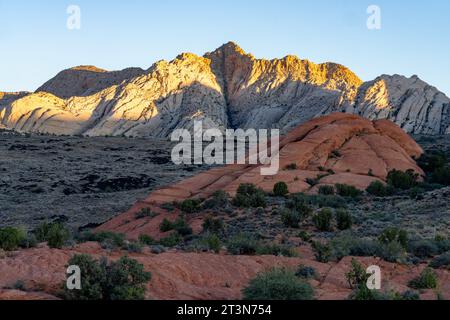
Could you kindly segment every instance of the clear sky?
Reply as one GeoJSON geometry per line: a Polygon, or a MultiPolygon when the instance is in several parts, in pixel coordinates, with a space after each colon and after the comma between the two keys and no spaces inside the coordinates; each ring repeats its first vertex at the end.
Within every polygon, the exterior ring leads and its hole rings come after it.
{"type": "Polygon", "coordinates": [[[133,66],[147,68],[160,59],[171,60],[183,51],[201,54],[210,51],[231,40],[257,57],[272,58],[293,54],[317,63],[331,61],[346,65],[364,80],[371,80],[381,74],[402,74],[408,76],[416,74],[424,80],[450,95],[450,0],[369,0],[191,0],[187,1],[175,0],[116,0],[52,0],[0,0],[0,91],[34,90],[63,69],[78,65],[91,65],[110,70],[115,70],[133,66]],[[68,5],[78,5],[81,10],[81,30],[70,30],[65,26],[68,16],[66,12],[68,5]],[[381,30],[369,30],[366,25],[368,5],[379,5],[381,12],[381,30]]]}

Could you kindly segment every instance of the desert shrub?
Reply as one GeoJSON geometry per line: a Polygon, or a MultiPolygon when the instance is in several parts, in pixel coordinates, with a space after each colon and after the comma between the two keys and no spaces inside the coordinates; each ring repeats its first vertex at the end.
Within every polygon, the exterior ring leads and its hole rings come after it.
{"type": "Polygon", "coordinates": [[[200,211],[201,207],[200,208],[201,201],[197,199],[188,199],[181,202],[180,207],[181,211],[182,211],[189,214],[195,213],[199,211],[200,211]]]}
{"type": "Polygon", "coordinates": [[[161,205],[160,204],[160,208],[170,212],[173,212],[176,208],[177,206],[173,203],[165,203],[161,205]]]}
{"type": "Polygon", "coordinates": [[[392,187],[388,185],[384,185],[381,181],[374,181],[367,187],[366,192],[371,195],[379,197],[384,197],[392,195],[394,191],[392,187]]]}
{"type": "Polygon", "coordinates": [[[356,187],[344,184],[336,184],[335,186],[337,194],[343,197],[348,197],[355,198],[359,197],[362,193],[361,191],[356,188],[356,187]]]}
{"type": "Polygon", "coordinates": [[[120,233],[116,233],[110,232],[104,231],[106,232],[100,232],[96,234],[93,234],[91,240],[88,241],[95,241],[100,243],[104,243],[106,242],[110,243],[115,247],[121,247],[124,245],[125,239],[125,235],[120,233]]]}
{"type": "Polygon", "coordinates": [[[299,225],[301,221],[301,217],[299,213],[295,211],[285,208],[281,211],[281,220],[284,225],[289,228],[299,228],[299,225]]]}
{"type": "Polygon", "coordinates": [[[315,257],[318,262],[326,263],[329,262],[332,257],[332,252],[331,248],[328,243],[323,243],[316,241],[315,240],[312,244],[313,252],[314,250],[315,257]]]}
{"type": "Polygon", "coordinates": [[[331,223],[332,217],[332,212],[330,209],[324,208],[326,209],[323,209],[317,214],[313,217],[313,220],[314,224],[318,230],[323,231],[331,231],[332,229],[331,223]]]}
{"type": "Polygon", "coordinates": [[[318,206],[319,207],[343,208],[347,206],[345,199],[339,196],[325,195],[307,195],[302,193],[298,193],[290,196],[290,200],[288,201],[287,206],[291,208],[300,205],[318,206]]]}
{"type": "Polygon", "coordinates": [[[440,254],[445,252],[450,251],[450,238],[446,238],[438,236],[437,235],[433,242],[435,243],[438,249],[438,253],[440,254]]]}
{"type": "Polygon", "coordinates": [[[65,284],[63,284],[64,292],[64,297],[69,300],[143,300],[145,292],[145,285],[151,278],[151,274],[144,271],[143,265],[127,257],[123,257],[116,262],[109,262],[104,258],[98,261],[87,255],[75,255],[69,260],[68,265],[76,265],[81,269],[82,279],[82,283],[81,290],[68,290],[65,284]]]}
{"type": "Polygon", "coordinates": [[[165,218],[160,225],[160,231],[162,232],[166,232],[170,231],[174,229],[174,223],[173,223],[166,218],[165,218]]]}
{"type": "Polygon", "coordinates": [[[142,209],[136,213],[135,218],[138,219],[142,219],[147,217],[152,218],[157,216],[158,214],[153,212],[148,208],[144,208],[142,209]]]}
{"type": "Polygon", "coordinates": [[[284,182],[279,182],[274,185],[273,192],[275,196],[279,196],[282,197],[288,194],[289,192],[287,184],[284,182]]]}
{"type": "Polygon", "coordinates": [[[5,228],[0,228],[0,248],[6,251],[12,251],[18,248],[21,243],[26,239],[26,233],[22,230],[17,228],[9,227],[3,227],[5,228]]]}
{"type": "Polygon", "coordinates": [[[355,238],[352,242],[349,248],[349,255],[353,256],[368,257],[378,256],[380,255],[381,247],[379,243],[375,241],[367,239],[359,239],[355,238]]]}
{"type": "Polygon", "coordinates": [[[443,254],[434,258],[430,263],[430,267],[435,268],[435,269],[445,267],[450,270],[450,252],[447,252],[443,254]]]}
{"type": "Polygon", "coordinates": [[[337,209],[336,212],[336,216],[337,228],[340,230],[346,230],[351,228],[353,223],[351,214],[347,211],[344,209],[337,209]]]}
{"type": "Polygon", "coordinates": [[[433,241],[429,240],[418,240],[414,241],[410,241],[408,245],[408,251],[414,255],[415,256],[421,258],[426,258],[435,256],[439,252],[439,248],[438,247],[433,241]]]}
{"type": "Polygon", "coordinates": [[[379,237],[378,239],[381,243],[386,244],[396,241],[402,245],[402,247],[406,249],[408,245],[408,235],[406,231],[393,227],[389,227],[391,228],[386,228],[379,237]]]}
{"type": "Polygon", "coordinates": [[[165,247],[174,247],[182,243],[183,241],[183,240],[182,236],[178,233],[173,233],[168,236],[159,240],[159,244],[165,247]]]}
{"type": "Polygon", "coordinates": [[[221,249],[222,245],[222,243],[220,239],[216,234],[206,233],[201,238],[196,240],[193,244],[194,248],[198,251],[214,251],[215,253],[219,253],[221,249]]]}
{"type": "Polygon", "coordinates": [[[203,203],[203,208],[206,209],[221,209],[226,208],[229,204],[229,196],[225,191],[219,190],[214,193],[210,198],[203,203]]]}
{"type": "Polygon", "coordinates": [[[252,184],[241,184],[238,189],[236,196],[233,200],[233,204],[236,206],[249,208],[250,207],[256,208],[260,207],[265,208],[266,206],[266,202],[265,195],[264,191],[258,188],[252,184]]]}
{"type": "Polygon", "coordinates": [[[35,235],[31,233],[27,233],[25,238],[21,241],[19,246],[22,248],[28,249],[29,248],[33,248],[37,246],[38,242],[35,235]]]}
{"type": "Polygon", "coordinates": [[[299,232],[298,236],[302,241],[307,242],[311,241],[312,237],[313,236],[306,231],[303,230],[299,232]]]}
{"type": "Polygon", "coordinates": [[[286,245],[280,245],[272,243],[273,244],[259,244],[256,250],[256,254],[259,255],[270,255],[279,256],[290,257],[294,257],[298,256],[298,254],[293,247],[286,245]]]}
{"type": "Polygon", "coordinates": [[[184,236],[192,234],[192,230],[187,223],[185,219],[181,216],[180,215],[175,222],[172,222],[167,219],[164,219],[160,226],[160,231],[162,232],[166,232],[174,230],[178,232],[181,236],[184,236]]]}
{"type": "Polygon", "coordinates": [[[243,291],[244,300],[312,300],[314,296],[314,292],[312,287],[307,282],[302,280],[295,276],[294,272],[284,269],[274,269],[270,271],[261,273],[256,276],[243,291]]]}
{"type": "Polygon", "coordinates": [[[313,267],[303,266],[305,265],[300,265],[297,270],[295,274],[298,277],[305,279],[311,279],[319,277],[316,271],[313,267]]]}
{"type": "Polygon", "coordinates": [[[436,273],[431,268],[427,268],[422,271],[422,272],[418,277],[414,279],[409,282],[408,286],[414,289],[434,289],[437,287],[438,283],[438,279],[436,273]]]}
{"type": "Polygon", "coordinates": [[[410,301],[420,300],[420,296],[417,292],[409,290],[406,290],[401,296],[401,300],[410,301]]]}
{"type": "Polygon", "coordinates": [[[425,189],[424,189],[420,187],[416,186],[417,187],[410,188],[408,192],[411,199],[419,199],[425,193],[425,189]]]}
{"type": "Polygon", "coordinates": [[[334,195],[335,193],[334,187],[333,186],[323,185],[319,187],[318,192],[319,194],[324,195],[334,195]]]}
{"type": "Polygon", "coordinates": [[[233,237],[227,242],[227,246],[228,252],[234,255],[253,255],[257,252],[259,245],[259,241],[255,239],[253,235],[241,233],[233,237]]]}
{"type": "Polygon", "coordinates": [[[150,236],[145,234],[141,234],[139,237],[139,242],[144,245],[152,245],[156,243],[156,241],[150,236]]]}
{"type": "Polygon", "coordinates": [[[431,176],[431,180],[433,183],[437,183],[442,185],[449,186],[450,184],[450,166],[445,166],[441,168],[438,168],[433,172],[431,176]]]}
{"type": "Polygon", "coordinates": [[[62,224],[58,223],[43,223],[36,228],[33,232],[39,242],[47,242],[50,248],[61,248],[64,244],[70,237],[70,233],[62,224]]]}
{"type": "Polygon", "coordinates": [[[300,219],[305,219],[309,217],[313,212],[313,209],[306,204],[305,203],[302,198],[298,197],[294,197],[288,201],[286,205],[286,207],[294,211],[299,214],[300,219]]]}
{"type": "Polygon", "coordinates": [[[210,216],[208,216],[204,221],[202,225],[203,229],[204,232],[219,233],[224,229],[224,223],[222,219],[216,219],[210,216]]]}
{"type": "Polygon", "coordinates": [[[411,189],[413,187],[417,185],[417,180],[418,182],[419,175],[412,170],[410,169],[405,172],[400,171],[396,170],[393,170],[388,173],[387,180],[388,184],[398,189],[405,190],[411,189]]]}
{"type": "Polygon", "coordinates": [[[361,286],[365,286],[369,277],[369,276],[366,271],[366,270],[357,260],[353,258],[351,262],[351,267],[350,271],[346,274],[346,278],[349,285],[352,289],[354,289],[361,286]]]}
{"type": "Polygon", "coordinates": [[[406,256],[406,252],[404,247],[400,242],[396,241],[391,241],[393,242],[383,243],[381,244],[380,249],[378,256],[383,259],[389,262],[396,262],[400,263],[405,262],[406,256]]]}
{"type": "Polygon", "coordinates": [[[143,247],[141,243],[139,242],[130,242],[125,245],[124,249],[131,253],[141,253],[143,249],[143,247]]]}
{"type": "Polygon", "coordinates": [[[288,165],[284,168],[287,170],[297,170],[298,167],[296,163],[292,163],[288,165]]]}

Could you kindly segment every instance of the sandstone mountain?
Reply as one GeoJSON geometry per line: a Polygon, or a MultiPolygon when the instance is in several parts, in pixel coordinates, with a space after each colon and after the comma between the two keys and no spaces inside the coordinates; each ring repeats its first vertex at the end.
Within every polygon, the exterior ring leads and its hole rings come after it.
{"type": "Polygon", "coordinates": [[[332,63],[317,64],[292,56],[271,60],[257,59],[231,42],[202,57],[192,54],[182,54],[171,62],[159,61],[146,71],[135,68],[110,73],[87,65],[63,71],[38,89],[35,93],[0,96],[0,125],[19,131],[91,136],[112,135],[167,137],[176,128],[190,128],[195,120],[203,120],[205,127],[232,128],[280,128],[285,132],[306,121],[318,116],[338,111],[358,114],[370,119],[391,119],[409,133],[436,134],[450,133],[450,99],[436,89],[415,77],[383,76],[365,84],[352,72],[344,66],[332,63]]]}
{"type": "Polygon", "coordinates": [[[99,231],[111,231],[125,234],[130,238],[136,238],[141,234],[148,234],[155,238],[161,237],[159,226],[167,213],[176,218],[176,213],[165,212],[160,206],[166,203],[179,202],[191,198],[208,199],[215,191],[222,190],[234,196],[240,184],[251,183],[270,193],[276,183],[283,180],[291,193],[317,193],[319,187],[324,185],[347,184],[364,190],[374,181],[385,182],[389,172],[394,169],[403,171],[412,170],[421,176],[425,174],[412,158],[418,158],[423,152],[420,146],[402,130],[390,121],[384,120],[371,121],[355,115],[336,113],[330,115],[317,118],[297,127],[280,141],[280,170],[275,176],[261,176],[259,165],[230,165],[210,170],[171,186],[153,192],[147,199],[139,202],[127,212],[114,218],[99,227],[99,231]],[[137,213],[144,208],[149,208],[152,212],[165,213],[144,222],[135,218],[137,213]],[[295,163],[295,170],[286,168],[295,163]]]}

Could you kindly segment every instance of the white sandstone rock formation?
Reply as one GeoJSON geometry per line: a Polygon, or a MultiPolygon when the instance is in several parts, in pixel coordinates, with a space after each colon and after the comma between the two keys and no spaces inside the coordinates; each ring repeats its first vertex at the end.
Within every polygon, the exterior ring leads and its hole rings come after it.
{"type": "Polygon", "coordinates": [[[182,54],[171,62],[159,61],[146,71],[136,68],[113,72],[108,72],[88,65],[63,71],[42,86],[34,93],[0,94],[0,125],[17,131],[90,136],[113,135],[167,137],[177,128],[191,128],[194,120],[203,120],[205,128],[280,128],[284,132],[297,125],[317,116],[338,111],[358,114],[371,119],[387,118],[394,121],[408,132],[428,134],[450,133],[450,99],[436,89],[415,77],[409,79],[401,76],[382,76],[373,81],[364,83],[346,67],[332,63],[317,64],[291,56],[280,59],[269,60],[257,59],[230,42],[203,57],[188,53],[182,54]]]}

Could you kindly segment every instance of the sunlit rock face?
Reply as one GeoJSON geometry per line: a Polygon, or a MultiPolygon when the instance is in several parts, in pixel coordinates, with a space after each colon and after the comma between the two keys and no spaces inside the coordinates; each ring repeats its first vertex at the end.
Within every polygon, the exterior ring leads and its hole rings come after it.
{"type": "Polygon", "coordinates": [[[0,125],[17,131],[90,136],[114,135],[153,137],[168,137],[176,129],[192,127],[195,120],[202,120],[205,128],[280,128],[284,133],[304,122],[318,116],[338,111],[358,114],[371,119],[390,119],[410,133],[437,134],[449,132],[450,116],[450,100],[445,95],[416,77],[382,76],[373,81],[364,83],[346,67],[332,63],[317,64],[292,56],[271,60],[257,59],[231,42],[202,57],[188,53],[182,54],[171,62],[159,61],[146,71],[136,68],[131,68],[120,71],[110,72],[90,66],[82,66],[63,71],[39,88],[35,93],[5,94],[0,95],[0,125]]]}

